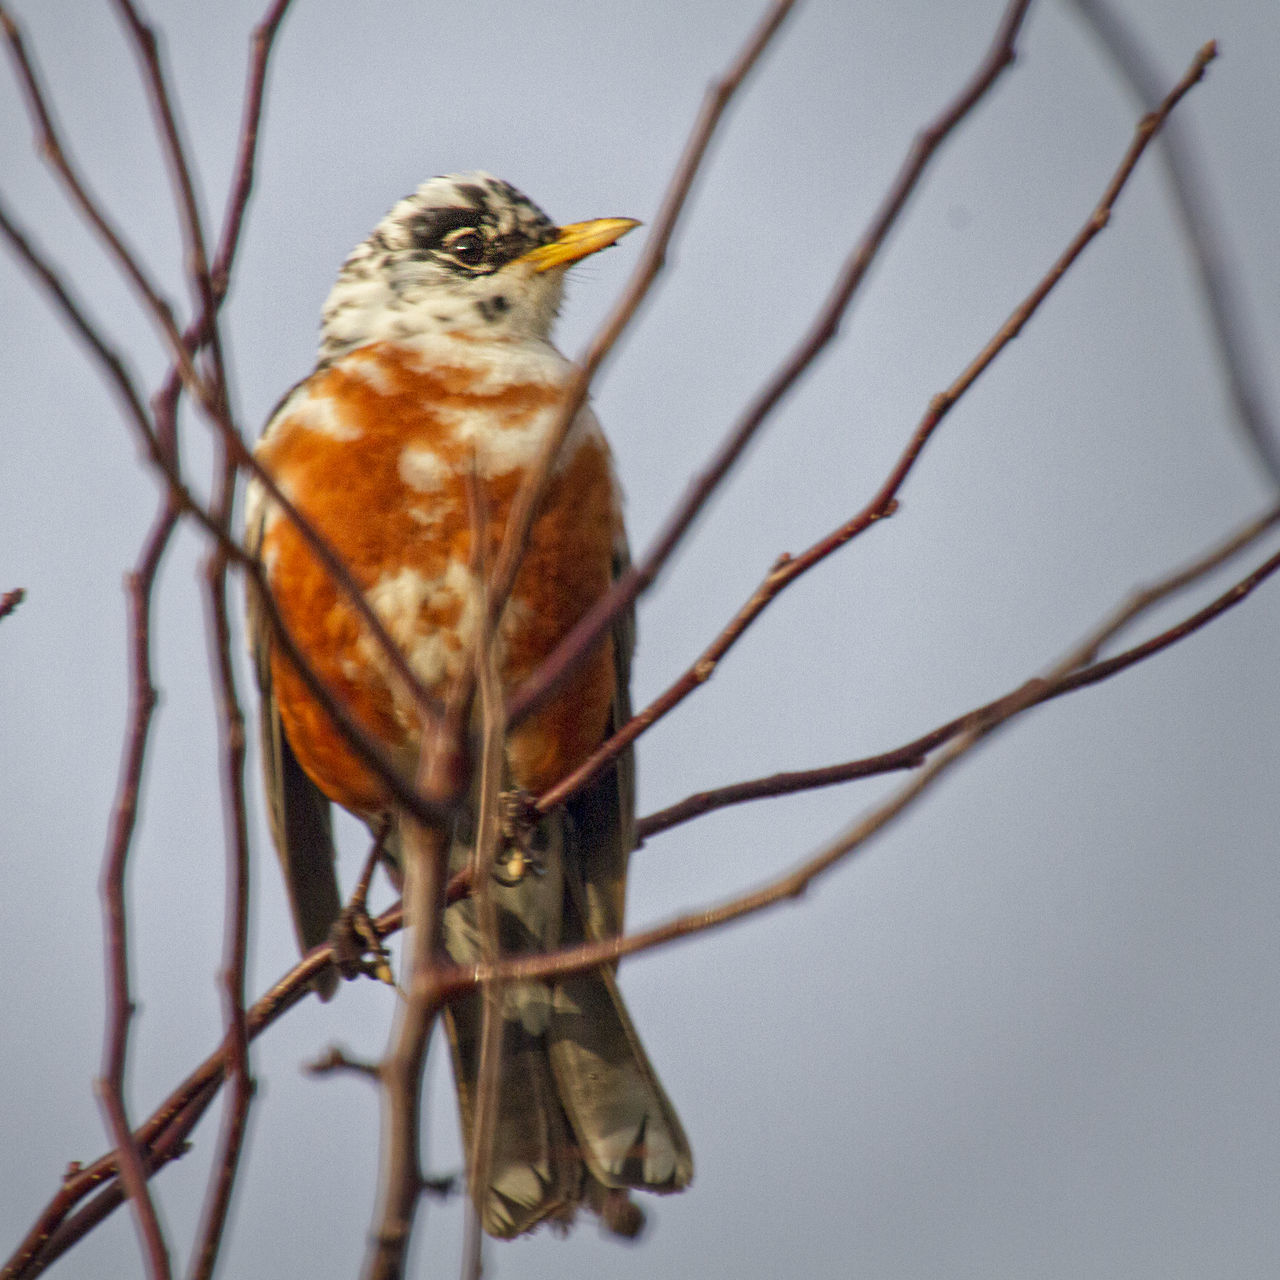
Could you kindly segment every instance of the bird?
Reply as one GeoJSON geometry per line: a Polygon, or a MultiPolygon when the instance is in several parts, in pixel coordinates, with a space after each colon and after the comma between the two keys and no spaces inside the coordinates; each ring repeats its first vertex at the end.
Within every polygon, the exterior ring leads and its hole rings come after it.
{"type": "MultiPolygon", "coordinates": [[[[282,397],[253,452],[262,471],[332,547],[426,691],[441,699],[471,660],[484,613],[481,576],[497,557],[515,493],[550,429],[576,367],[550,341],[568,268],[639,225],[621,217],[558,225],[516,188],[484,172],[436,176],[397,203],[346,259],[323,309],[317,367],[282,397]]],[[[629,1191],[680,1192],[693,1178],[690,1144],[621,999],[612,967],[578,976],[510,985],[502,992],[499,1071],[486,1182],[475,1194],[478,1217],[488,1235],[510,1239],[546,1223],[565,1229],[584,1207],[620,1235],[636,1234],[645,1220],[629,1191]]],[[[397,809],[385,780],[352,750],[279,641],[260,592],[250,583],[247,622],[262,706],[261,737],[268,814],[302,951],[327,941],[343,909],[331,832],[335,803],[395,841],[397,809]]],[[[493,667],[504,693],[525,680],[628,565],[621,495],[608,445],[589,403],[578,410],[559,453],[506,606],[492,634],[493,667]]],[[[629,750],[515,844],[504,842],[489,873],[501,952],[537,952],[620,934],[634,823],[634,760],[629,750]]],[[[419,705],[352,604],[280,503],[256,477],[245,500],[246,539],[275,612],[316,678],[409,777],[423,738],[419,705]]],[[[535,796],[567,774],[628,719],[634,619],[628,610],[544,705],[507,731],[502,750],[503,796],[535,796]]],[[[481,998],[473,993],[444,1010],[467,1153],[476,1127],[481,998]]],[[[476,963],[482,946],[475,901],[469,896],[445,909],[444,948],[458,963],[476,963]]],[[[468,866],[476,839],[464,805],[451,834],[450,871],[468,866]]],[[[327,997],[336,981],[331,972],[319,985],[327,997]]]]}

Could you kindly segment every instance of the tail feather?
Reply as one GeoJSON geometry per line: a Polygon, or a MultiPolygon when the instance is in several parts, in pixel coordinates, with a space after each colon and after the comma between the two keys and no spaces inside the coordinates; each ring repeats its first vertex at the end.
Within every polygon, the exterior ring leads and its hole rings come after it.
{"type": "MultiPolygon", "coordinates": [[[[626,1226],[623,1235],[637,1232],[643,1215],[625,1205],[625,1188],[670,1192],[682,1189],[692,1178],[692,1157],[683,1129],[644,1051],[622,1000],[611,968],[554,981],[514,983],[503,990],[499,1073],[486,1187],[479,1208],[486,1232],[504,1238],[524,1233],[544,1221],[567,1224],[582,1204],[626,1226]]],[[[565,857],[565,831],[549,831],[547,868],[514,886],[493,884],[500,948],[505,954],[546,950],[590,935],[581,913],[586,903],[572,856],[565,857]]],[[[466,1151],[470,1159],[475,1130],[482,1001],[476,994],[455,1003],[446,1013],[466,1151]]],[[[480,953],[474,901],[466,898],[446,910],[445,949],[460,963],[474,962],[480,953]]],[[[454,858],[466,856],[460,841],[454,858]]]]}
{"type": "MultiPolygon", "coordinates": [[[[504,1018],[500,1076],[486,1190],[481,1208],[482,1225],[487,1233],[504,1239],[532,1230],[541,1220],[570,1217],[580,1194],[581,1173],[573,1154],[574,1142],[557,1099],[556,1085],[548,1065],[541,1036],[532,1036],[518,1021],[504,1018]]],[[[481,1027],[480,1002],[472,997],[446,1011],[445,1020],[453,1055],[464,1139],[469,1159],[476,1120],[476,1088],[481,1027]]]]}
{"type": "Polygon", "coordinates": [[[548,1055],[559,1095],[588,1170],[604,1187],[630,1187],[665,1193],[680,1190],[692,1179],[692,1157],[684,1131],[641,1045],[623,1003],[612,972],[607,970],[563,980],[553,988],[552,1015],[547,1040],[548,1055]]]}

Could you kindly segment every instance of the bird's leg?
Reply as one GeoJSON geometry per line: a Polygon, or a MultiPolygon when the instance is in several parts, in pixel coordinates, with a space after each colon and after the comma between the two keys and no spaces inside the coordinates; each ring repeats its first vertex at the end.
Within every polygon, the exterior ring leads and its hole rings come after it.
{"type": "Polygon", "coordinates": [[[546,871],[544,856],[546,850],[547,836],[542,820],[544,815],[537,809],[533,795],[522,789],[503,791],[499,796],[501,841],[493,873],[499,883],[510,886],[520,883],[527,874],[543,875],[546,871]]]}
{"type": "Polygon", "coordinates": [[[379,936],[367,911],[367,897],[374,871],[378,864],[386,861],[385,843],[391,827],[390,820],[383,818],[375,832],[375,837],[360,877],[350,899],[333,926],[330,937],[336,964],[343,977],[349,980],[365,972],[390,985],[395,985],[388,959],[388,952],[379,936]]]}

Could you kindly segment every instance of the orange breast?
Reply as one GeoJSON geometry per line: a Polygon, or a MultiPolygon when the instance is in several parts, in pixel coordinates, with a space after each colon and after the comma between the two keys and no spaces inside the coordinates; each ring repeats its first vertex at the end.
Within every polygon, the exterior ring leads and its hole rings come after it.
{"type": "MultiPolygon", "coordinates": [[[[256,450],[258,459],[335,548],[423,682],[440,696],[468,661],[479,606],[474,567],[496,561],[511,504],[539,436],[553,415],[561,387],[543,377],[508,386],[475,364],[428,364],[394,344],[381,343],[350,353],[308,379],[284,402],[256,450]],[[479,521],[468,499],[478,493],[479,521]]],[[[621,515],[607,447],[594,425],[574,435],[537,521],[498,635],[498,667],[508,690],[532,673],[577,619],[608,588],[621,515]]],[[[271,509],[259,548],[278,609],[315,671],[362,725],[412,770],[418,752],[419,724],[411,700],[390,674],[385,656],[287,517],[271,509]]],[[[553,783],[599,744],[607,726],[615,679],[612,648],[606,639],[556,697],[513,732],[507,747],[513,785],[537,792],[553,783]]],[[[386,790],[350,751],[290,664],[276,650],[270,664],[282,723],[301,765],[330,798],[365,815],[386,807],[386,790]]]]}

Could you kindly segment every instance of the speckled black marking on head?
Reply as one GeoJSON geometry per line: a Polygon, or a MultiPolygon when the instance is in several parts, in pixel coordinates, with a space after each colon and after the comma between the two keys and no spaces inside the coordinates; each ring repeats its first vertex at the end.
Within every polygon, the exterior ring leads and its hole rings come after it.
{"type": "Polygon", "coordinates": [[[508,299],[503,295],[494,295],[496,296],[477,299],[476,306],[483,319],[488,323],[492,323],[509,309],[508,299]]]}
{"type": "Polygon", "coordinates": [[[440,248],[445,236],[452,231],[477,225],[477,212],[474,208],[444,207],[424,210],[413,218],[409,226],[410,235],[419,252],[413,257],[425,256],[432,250],[440,248]]]}
{"type": "Polygon", "coordinates": [[[560,274],[514,273],[510,285],[497,273],[532,249],[556,240],[558,228],[539,207],[507,182],[476,171],[431,179],[392,208],[369,237],[352,251],[342,267],[323,315],[321,353],[325,359],[381,337],[413,336],[414,332],[471,328],[512,334],[545,336],[559,304],[560,274]],[[450,311],[423,307],[434,295],[449,299],[450,311]]]}
{"type": "Polygon", "coordinates": [[[417,209],[404,225],[410,244],[400,251],[412,261],[436,261],[461,275],[474,276],[491,274],[535,247],[552,241],[558,232],[554,224],[532,201],[505,182],[490,178],[486,182],[456,181],[445,197],[449,203],[417,209]],[[450,253],[449,236],[471,229],[484,239],[483,256],[473,262],[450,253]]]}

